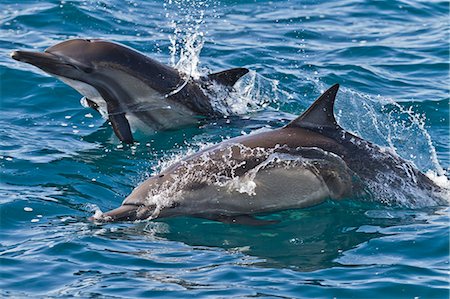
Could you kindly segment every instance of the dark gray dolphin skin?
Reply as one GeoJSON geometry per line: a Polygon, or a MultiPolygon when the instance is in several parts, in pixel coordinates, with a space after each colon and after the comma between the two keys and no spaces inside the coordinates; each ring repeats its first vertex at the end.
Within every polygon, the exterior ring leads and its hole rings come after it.
{"type": "Polygon", "coordinates": [[[131,192],[119,208],[90,218],[99,221],[125,221],[151,219],[183,215],[187,215],[226,222],[256,225],[268,223],[252,217],[253,214],[317,205],[327,199],[339,199],[351,196],[379,196],[380,190],[387,189],[405,192],[410,188],[414,197],[421,193],[441,203],[445,200],[436,194],[442,191],[435,183],[417,169],[412,164],[389,152],[344,130],[335,120],[333,109],[335,99],[339,86],[336,84],[323,93],[303,114],[284,127],[270,131],[242,136],[225,141],[187,157],[158,174],[146,180],[131,192]]]}
{"type": "Polygon", "coordinates": [[[201,87],[207,88],[213,81],[226,86],[232,87],[239,78],[247,73],[249,69],[237,68],[212,74],[198,80],[186,78],[175,69],[160,63],[134,50],[119,44],[102,40],[74,39],[59,43],[41,52],[15,51],[11,53],[12,59],[31,64],[58,78],[81,93],[85,98],[86,104],[97,110],[110,121],[115,133],[120,140],[127,143],[133,143],[133,131],[138,128],[143,129],[161,130],[175,128],[185,125],[195,123],[202,117],[217,117],[221,114],[213,109],[210,99],[201,87]]]}

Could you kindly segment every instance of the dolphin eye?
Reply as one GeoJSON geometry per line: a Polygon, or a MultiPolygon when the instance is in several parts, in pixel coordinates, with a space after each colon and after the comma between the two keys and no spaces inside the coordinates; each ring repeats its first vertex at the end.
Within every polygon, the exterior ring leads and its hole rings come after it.
{"type": "Polygon", "coordinates": [[[93,68],[87,67],[88,68],[83,68],[83,71],[86,73],[92,73],[93,72],[93,68]]]}
{"type": "Polygon", "coordinates": [[[81,71],[87,73],[91,73],[93,72],[93,68],[91,67],[87,67],[81,66],[76,64],[66,63],[66,65],[71,67],[79,71],[81,71]]]}

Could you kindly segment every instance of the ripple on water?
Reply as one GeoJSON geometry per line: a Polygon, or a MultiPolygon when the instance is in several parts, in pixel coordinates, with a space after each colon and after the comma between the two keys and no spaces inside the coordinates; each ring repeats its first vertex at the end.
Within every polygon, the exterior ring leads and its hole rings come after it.
{"type": "Polygon", "coordinates": [[[1,78],[0,141],[1,170],[0,201],[0,295],[6,297],[184,297],[188,296],[233,297],[376,298],[383,294],[398,298],[448,298],[449,212],[447,207],[401,208],[351,200],[329,202],[317,207],[262,216],[283,221],[267,227],[247,227],[185,217],[153,222],[95,225],[86,220],[97,207],[104,210],[116,207],[133,188],[160,167],[160,160],[171,161],[205,145],[262,128],[275,128],[285,124],[311,104],[314,98],[329,85],[339,81],[342,87],[337,102],[338,120],[345,128],[388,148],[416,164],[422,170],[449,171],[448,22],[449,6],[445,1],[279,1],[165,1],[38,1],[22,3],[7,0],[0,3],[0,74],[1,78]],[[79,94],[37,69],[10,59],[9,53],[15,49],[42,50],[59,41],[74,37],[102,38],[124,43],[168,64],[176,65],[181,57],[191,57],[196,63],[182,66],[203,73],[244,66],[255,72],[240,83],[237,96],[227,103],[235,106],[231,112],[243,115],[170,132],[161,132],[132,147],[119,145],[111,130],[97,114],[79,105],[79,94]]]}

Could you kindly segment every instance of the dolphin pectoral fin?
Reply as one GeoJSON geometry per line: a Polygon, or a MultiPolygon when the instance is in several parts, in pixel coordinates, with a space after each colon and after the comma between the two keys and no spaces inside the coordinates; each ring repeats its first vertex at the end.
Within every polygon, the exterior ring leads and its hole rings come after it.
{"type": "Polygon", "coordinates": [[[84,96],[84,100],[85,100],[87,105],[91,108],[95,110],[99,113],[101,112],[99,112],[99,108],[98,104],[91,100],[85,97],[84,96]]]}
{"type": "Polygon", "coordinates": [[[134,142],[134,141],[129,123],[125,116],[125,113],[120,113],[118,114],[109,114],[109,120],[111,123],[114,131],[117,137],[123,142],[130,144],[134,142]]]}
{"type": "Polygon", "coordinates": [[[235,224],[253,226],[262,226],[279,223],[279,221],[273,220],[266,220],[258,219],[250,215],[244,214],[242,215],[229,216],[227,215],[220,215],[202,216],[200,217],[208,219],[210,220],[217,221],[229,224],[235,224]]]}
{"type": "Polygon", "coordinates": [[[249,70],[245,68],[234,68],[216,73],[210,74],[209,73],[208,78],[226,86],[232,86],[243,76],[249,72],[249,70]]]}
{"type": "Polygon", "coordinates": [[[334,116],[334,104],[337,92],[339,88],[339,84],[335,84],[327,90],[318,98],[315,101],[305,112],[285,126],[285,128],[293,128],[298,127],[312,129],[334,128],[339,129],[340,127],[337,122],[334,116]]]}

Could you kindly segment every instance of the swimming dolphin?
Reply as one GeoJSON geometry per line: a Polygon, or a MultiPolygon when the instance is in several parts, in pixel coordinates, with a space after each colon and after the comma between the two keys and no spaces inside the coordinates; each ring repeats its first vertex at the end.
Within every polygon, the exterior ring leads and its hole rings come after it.
{"type": "Polygon", "coordinates": [[[133,132],[138,128],[145,130],[149,127],[154,130],[170,129],[197,122],[200,117],[217,117],[221,114],[214,109],[205,90],[215,82],[231,88],[238,79],[247,73],[248,69],[238,68],[211,74],[197,80],[184,76],[175,69],[160,63],[140,53],[120,44],[102,40],[72,39],[57,44],[41,52],[15,51],[11,53],[11,57],[16,60],[31,64],[56,77],[75,89],[84,96],[87,105],[97,110],[110,121],[115,133],[120,140],[127,143],[133,143],[133,132]]]}
{"type": "Polygon", "coordinates": [[[421,192],[439,202],[440,188],[410,163],[383,149],[346,131],[338,125],[334,117],[333,106],[339,85],[336,84],[323,93],[303,114],[282,128],[269,131],[242,136],[225,141],[187,157],[158,174],[143,182],[125,199],[120,207],[92,218],[101,221],[112,221],[150,219],[182,215],[187,215],[233,223],[253,224],[258,225],[265,222],[250,216],[259,213],[305,207],[319,204],[327,199],[340,199],[352,196],[383,196],[383,188],[407,193],[410,187],[412,196],[417,196],[421,192]]]}

